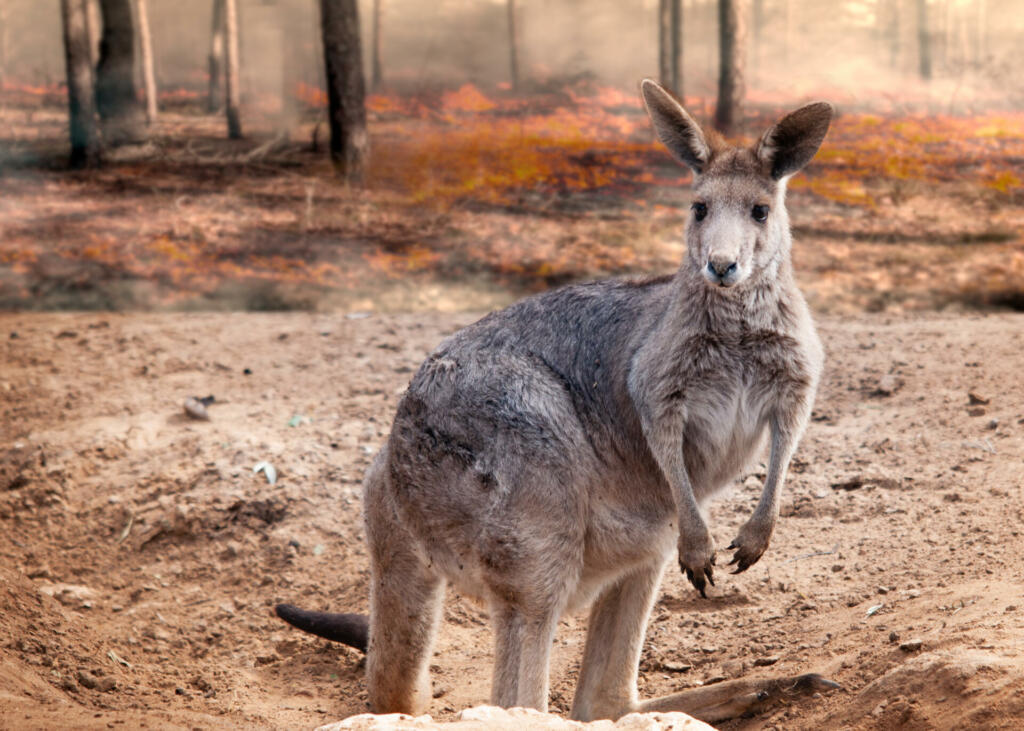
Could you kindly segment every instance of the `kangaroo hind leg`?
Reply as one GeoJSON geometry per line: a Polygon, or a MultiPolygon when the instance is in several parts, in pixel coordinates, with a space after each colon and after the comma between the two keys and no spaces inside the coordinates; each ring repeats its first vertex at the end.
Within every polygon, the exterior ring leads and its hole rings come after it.
{"type": "MultiPolygon", "coordinates": [[[[370,705],[375,713],[403,712],[415,715],[425,711],[431,698],[429,661],[441,614],[444,592],[444,581],[425,562],[414,546],[413,538],[401,524],[382,492],[368,487],[365,513],[371,563],[370,598],[370,622],[366,669],[370,705]]],[[[385,479],[381,470],[373,470],[368,480],[385,479]]]]}
{"type": "Polygon", "coordinates": [[[585,647],[571,717],[576,720],[615,719],[635,710],[638,704],[637,691],[638,665],[648,619],[664,567],[664,563],[655,563],[626,575],[604,590],[591,609],[585,647]]]}

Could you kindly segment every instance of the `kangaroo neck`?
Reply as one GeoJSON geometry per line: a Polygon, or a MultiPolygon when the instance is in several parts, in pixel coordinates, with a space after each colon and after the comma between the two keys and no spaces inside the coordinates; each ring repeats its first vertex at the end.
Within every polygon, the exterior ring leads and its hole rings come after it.
{"type": "Polygon", "coordinates": [[[717,288],[709,284],[700,271],[687,260],[677,273],[674,283],[674,291],[665,322],[674,330],[712,334],[723,334],[767,330],[789,330],[793,319],[792,304],[795,288],[791,263],[788,256],[780,256],[767,270],[759,272],[753,280],[744,283],[735,289],[717,288]]]}

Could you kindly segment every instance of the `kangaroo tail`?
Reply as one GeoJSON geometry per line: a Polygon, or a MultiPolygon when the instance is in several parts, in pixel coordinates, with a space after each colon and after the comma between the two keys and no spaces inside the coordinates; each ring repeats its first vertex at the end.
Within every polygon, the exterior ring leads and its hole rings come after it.
{"type": "Polygon", "coordinates": [[[336,641],[357,649],[365,653],[368,645],[369,619],[367,615],[348,613],[332,613],[304,610],[289,604],[278,604],[275,609],[277,616],[298,629],[332,641],[336,641]]]}

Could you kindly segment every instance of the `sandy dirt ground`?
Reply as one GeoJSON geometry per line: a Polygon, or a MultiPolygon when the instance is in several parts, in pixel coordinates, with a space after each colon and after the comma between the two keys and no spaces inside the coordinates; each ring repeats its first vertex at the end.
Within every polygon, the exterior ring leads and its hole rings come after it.
{"type": "MultiPolygon", "coordinates": [[[[181,314],[0,314],[0,728],[307,728],[367,710],[360,654],[295,632],[272,616],[277,601],[348,611],[365,610],[368,572],[360,518],[362,473],[385,438],[396,402],[418,363],[445,335],[475,319],[476,315],[181,314]],[[207,422],[190,420],[181,409],[187,396],[216,396],[207,422]],[[253,467],[265,460],[278,472],[275,485],[253,467]]],[[[671,568],[651,619],[641,667],[640,691],[645,697],[724,678],[819,672],[841,683],[844,689],[723,726],[727,728],[1018,728],[1024,715],[1024,374],[1024,315],[946,315],[824,317],[820,324],[829,362],[811,425],[793,465],[774,542],[762,561],[742,576],[724,575],[705,601],[671,568]]],[[[488,698],[491,651],[486,612],[450,594],[433,669],[432,715],[442,719],[488,698]]],[[[552,709],[567,712],[578,670],[585,616],[563,620],[552,657],[552,709]]],[[[765,467],[756,465],[711,512],[714,537],[724,547],[754,506],[765,467]]]]}

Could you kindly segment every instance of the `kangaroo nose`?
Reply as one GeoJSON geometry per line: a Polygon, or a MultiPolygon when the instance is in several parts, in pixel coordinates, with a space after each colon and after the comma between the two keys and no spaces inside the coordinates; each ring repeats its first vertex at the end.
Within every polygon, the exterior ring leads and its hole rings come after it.
{"type": "Polygon", "coordinates": [[[734,273],[737,269],[737,262],[719,261],[709,260],[707,266],[708,272],[713,275],[720,278],[724,278],[734,273]]]}

